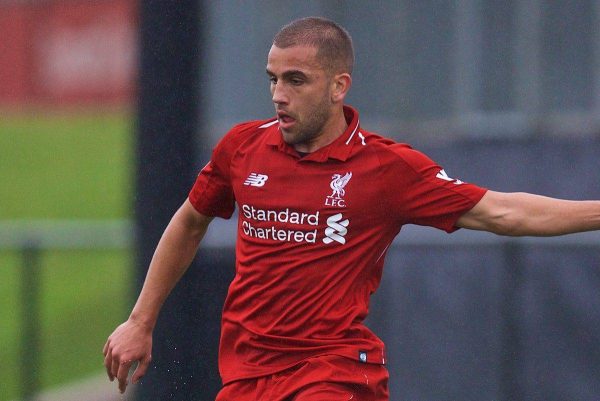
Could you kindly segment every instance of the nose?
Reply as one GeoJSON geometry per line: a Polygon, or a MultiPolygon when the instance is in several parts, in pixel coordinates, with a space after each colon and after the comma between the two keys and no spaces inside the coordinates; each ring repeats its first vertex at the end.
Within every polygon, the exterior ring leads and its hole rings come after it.
{"type": "Polygon", "coordinates": [[[281,83],[277,82],[278,83],[272,83],[271,85],[272,99],[273,103],[278,104],[285,104],[289,103],[289,101],[288,97],[285,92],[285,89],[281,83]]]}

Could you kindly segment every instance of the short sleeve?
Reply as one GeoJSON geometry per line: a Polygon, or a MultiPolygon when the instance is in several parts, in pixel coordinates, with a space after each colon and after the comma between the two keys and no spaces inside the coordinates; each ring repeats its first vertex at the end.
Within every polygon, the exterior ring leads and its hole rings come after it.
{"type": "Polygon", "coordinates": [[[449,176],[445,170],[425,155],[405,145],[398,145],[394,152],[400,156],[398,176],[402,182],[397,188],[395,196],[396,205],[404,223],[434,227],[449,232],[457,231],[456,222],[461,216],[475,206],[487,191],[486,189],[449,176]]]}
{"type": "Polygon", "coordinates": [[[245,141],[262,132],[261,128],[271,120],[256,120],[241,123],[231,128],[214,149],[210,161],[200,172],[189,194],[188,199],[197,211],[207,216],[215,216],[229,219],[235,210],[235,194],[233,190],[231,168],[231,161],[245,141]]]}
{"type": "Polygon", "coordinates": [[[231,184],[229,167],[231,156],[222,142],[214,149],[211,159],[208,163],[200,172],[189,194],[188,198],[190,202],[198,212],[208,216],[215,216],[229,219],[233,213],[235,208],[235,198],[231,184]]]}

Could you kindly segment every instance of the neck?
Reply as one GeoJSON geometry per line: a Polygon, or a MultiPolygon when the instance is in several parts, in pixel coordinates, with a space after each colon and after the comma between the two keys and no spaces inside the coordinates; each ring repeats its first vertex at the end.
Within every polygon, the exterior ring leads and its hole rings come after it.
{"type": "Polygon", "coordinates": [[[319,149],[328,145],[334,141],[345,132],[348,127],[342,106],[332,115],[332,116],[323,127],[321,134],[309,142],[294,145],[295,150],[302,153],[311,153],[319,149]]]}

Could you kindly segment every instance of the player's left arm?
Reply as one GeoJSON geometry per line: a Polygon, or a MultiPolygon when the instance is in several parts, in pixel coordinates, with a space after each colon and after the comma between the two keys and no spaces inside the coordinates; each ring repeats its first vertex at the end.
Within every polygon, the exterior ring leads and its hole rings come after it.
{"type": "Polygon", "coordinates": [[[576,201],[564,200],[526,193],[508,193],[488,191],[481,200],[458,220],[456,225],[459,227],[492,232],[500,235],[517,236],[553,236],[600,229],[600,201],[576,201]]]}

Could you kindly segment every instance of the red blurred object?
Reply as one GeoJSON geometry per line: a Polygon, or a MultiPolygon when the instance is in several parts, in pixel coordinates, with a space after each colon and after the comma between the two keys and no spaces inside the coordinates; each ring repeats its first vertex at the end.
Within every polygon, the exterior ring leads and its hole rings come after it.
{"type": "Polygon", "coordinates": [[[64,0],[37,2],[0,2],[0,94],[0,106],[26,106],[127,105],[133,101],[135,89],[135,79],[138,55],[137,26],[137,2],[130,0],[102,0],[96,1],[64,0]]]}

